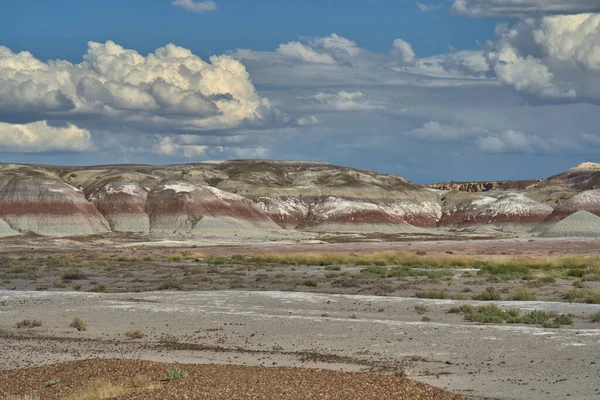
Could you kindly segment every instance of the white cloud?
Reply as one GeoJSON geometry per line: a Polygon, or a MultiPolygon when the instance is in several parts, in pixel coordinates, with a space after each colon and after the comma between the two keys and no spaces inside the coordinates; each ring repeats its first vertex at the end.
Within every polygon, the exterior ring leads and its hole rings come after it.
{"type": "Polygon", "coordinates": [[[210,129],[234,128],[245,123],[270,125],[281,115],[271,106],[268,100],[260,97],[257,93],[244,66],[238,61],[229,56],[213,56],[208,63],[194,55],[190,50],[170,44],[145,56],[109,41],[103,44],[90,42],[82,63],[75,65],[61,60],[44,63],[36,59],[28,52],[14,53],[5,47],[0,47],[0,114],[19,111],[37,120],[56,117],[55,111],[61,111],[65,120],[83,114],[94,116],[86,118],[86,123],[105,124],[109,121],[144,131],[160,129],[200,131],[210,129]]]}
{"type": "Polygon", "coordinates": [[[317,116],[313,115],[309,115],[307,116],[301,117],[297,119],[297,125],[300,126],[307,126],[320,124],[321,122],[317,116]]]}
{"type": "Polygon", "coordinates": [[[365,94],[359,91],[350,93],[345,91],[341,91],[335,94],[320,92],[311,97],[326,108],[333,109],[339,111],[362,111],[380,109],[384,107],[381,103],[369,100],[365,94]]]}
{"type": "Polygon", "coordinates": [[[442,8],[442,4],[426,4],[416,1],[418,2],[415,2],[416,5],[421,12],[428,12],[437,10],[441,8],[442,8]]]}
{"type": "Polygon", "coordinates": [[[448,141],[459,140],[465,138],[477,136],[489,133],[489,131],[483,128],[475,127],[459,127],[448,125],[446,125],[436,121],[431,121],[426,123],[421,127],[409,131],[410,135],[422,140],[436,141],[448,141]]]}
{"type": "Polygon", "coordinates": [[[308,63],[335,64],[336,62],[332,55],[318,52],[312,48],[299,42],[294,41],[286,44],[282,44],[278,47],[277,52],[285,56],[295,58],[308,63]]]}
{"type": "Polygon", "coordinates": [[[183,8],[183,9],[197,13],[202,13],[210,11],[214,11],[217,10],[217,4],[213,1],[205,1],[183,0],[173,0],[172,5],[183,8]]]}
{"type": "Polygon", "coordinates": [[[497,30],[497,39],[486,56],[499,81],[508,85],[516,90],[543,102],[587,102],[596,103],[600,102],[600,14],[581,14],[579,15],[554,16],[522,20],[510,25],[498,25],[497,30]]]}
{"type": "Polygon", "coordinates": [[[69,125],[65,127],[57,127],[49,126],[45,120],[27,124],[12,124],[0,122],[0,150],[12,152],[37,152],[60,151],[90,151],[94,149],[94,145],[91,138],[90,132],[73,125],[69,125]]]}
{"type": "Polygon", "coordinates": [[[310,45],[314,47],[321,47],[333,51],[340,51],[344,52],[350,56],[356,56],[360,54],[361,50],[357,45],[356,42],[350,40],[334,33],[328,37],[314,38],[309,41],[310,45]]]}
{"type": "Polygon", "coordinates": [[[452,11],[456,13],[473,17],[527,17],[554,14],[574,14],[600,12],[600,3],[596,0],[484,0],[455,0],[452,6],[452,11]]]}
{"type": "Polygon", "coordinates": [[[545,138],[538,135],[527,134],[517,130],[510,129],[496,135],[478,138],[476,142],[478,149],[486,153],[526,153],[545,154],[560,153],[569,150],[573,150],[578,148],[577,144],[565,139],[555,138],[545,138]]]}
{"type": "Polygon", "coordinates": [[[230,141],[226,140],[220,145],[215,144],[211,145],[203,145],[193,144],[200,139],[196,136],[186,135],[178,135],[174,136],[161,136],[157,137],[158,141],[152,148],[152,152],[157,155],[173,157],[198,158],[202,159],[206,158],[215,159],[248,158],[266,158],[271,150],[263,146],[256,146],[254,147],[241,144],[244,140],[235,139],[230,141]]]}
{"type": "Polygon", "coordinates": [[[394,39],[392,47],[391,54],[398,59],[401,63],[406,64],[410,64],[414,62],[416,57],[411,45],[407,42],[401,39],[394,39]]]}
{"type": "Polygon", "coordinates": [[[172,137],[162,137],[159,142],[153,148],[153,153],[160,155],[171,156],[177,156],[182,155],[187,158],[200,157],[204,156],[208,147],[206,146],[183,144],[179,144],[174,141],[172,137]]]}

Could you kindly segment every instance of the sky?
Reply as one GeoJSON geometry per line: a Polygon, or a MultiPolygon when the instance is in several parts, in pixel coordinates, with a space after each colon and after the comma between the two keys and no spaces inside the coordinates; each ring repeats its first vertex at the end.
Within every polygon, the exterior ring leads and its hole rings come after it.
{"type": "Polygon", "coordinates": [[[311,160],[399,175],[414,182],[521,179],[551,176],[586,161],[600,161],[600,3],[596,0],[303,0],[80,0],[4,0],[0,8],[0,162],[75,165],[126,163],[170,164],[227,159],[264,159],[311,160]]]}

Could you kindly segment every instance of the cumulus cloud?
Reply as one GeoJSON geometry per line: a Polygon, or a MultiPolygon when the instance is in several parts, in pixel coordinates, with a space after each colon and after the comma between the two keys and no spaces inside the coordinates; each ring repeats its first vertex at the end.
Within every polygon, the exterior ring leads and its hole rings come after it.
{"type": "Polygon", "coordinates": [[[336,62],[332,55],[324,53],[320,53],[311,47],[310,47],[299,42],[294,41],[284,44],[282,44],[278,47],[277,52],[285,56],[291,57],[309,63],[335,64],[336,62]]]}
{"type": "Polygon", "coordinates": [[[183,0],[173,0],[172,5],[197,13],[202,13],[210,11],[214,11],[217,10],[217,4],[213,1],[205,1],[183,0]]]}
{"type": "Polygon", "coordinates": [[[195,136],[189,135],[177,135],[173,136],[158,136],[157,141],[152,148],[152,152],[158,155],[171,157],[200,158],[222,159],[241,158],[266,158],[271,150],[263,146],[249,146],[245,144],[246,138],[240,136],[221,141],[217,140],[209,145],[200,145],[194,143],[202,140],[195,136]]]}
{"type": "Polygon", "coordinates": [[[311,115],[307,116],[301,117],[297,119],[297,125],[299,126],[303,126],[316,125],[320,123],[321,122],[318,117],[314,115],[311,115]]]}
{"type": "Polygon", "coordinates": [[[585,102],[596,103],[600,102],[600,14],[578,14],[527,19],[511,24],[499,25],[496,30],[497,39],[487,54],[487,59],[498,80],[516,90],[541,102],[585,102]]]}
{"type": "Polygon", "coordinates": [[[187,158],[197,157],[201,157],[206,154],[207,146],[194,145],[186,144],[180,144],[175,142],[172,137],[162,137],[158,143],[153,146],[153,152],[158,155],[175,156],[182,155],[187,158]]]}
{"type": "Polygon", "coordinates": [[[92,141],[90,132],[84,129],[81,129],[74,125],[68,125],[65,127],[57,127],[49,126],[45,120],[33,123],[25,124],[12,124],[0,122],[0,151],[17,152],[37,152],[60,151],[90,151],[94,149],[94,145],[92,141]]]}
{"type": "Polygon", "coordinates": [[[414,62],[416,57],[413,49],[411,45],[407,42],[401,39],[395,39],[393,42],[391,53],[393,56],[397,57],[400,62],[404,64],[410,64],[414,62]]]}
{"type": "Polygon", "coordinates": [[[576,149],[577,145],[564,139],[550,138],[545,138],[538,135],[529,134],[516,130],[510,129],[493,136],[492,135],[478,138],[476,142],[478,149],[486,153],[533,153],[540,154],[559,153],[568,150],[576,149]]]}
{"type": "Polygon", "coordinates": [[[483,128],[475,127],[459,127],[448,125],[446,125],[436,121],[425,122],[423,126],[407,132],[412,136],[421,140],[438,141],[450,141],[477,136],[489,133],[489,131],[483,128]]]}
{"type": "Polygon", "coordinates": [[[75,118],[80,115],[89,115],[83,123],[105,124],[109,121],[140,130],[166,129],[200,131],[210,129],[234,128],[245,123],[260,124],[271,124],[278,114],[268,101],[258,95],[244,66],[238,61],[227,55],[210,57],[210,62],[206,62],[187,49],[170,44],[145,56],[109,41],[105,43],[90,42],[81,64],[74,64],[59,60],[45,63],[35,59],[29,52],[14,53],[6,47],[0,47],[0,115],[16,111],[27,112],[39,119],[57,118],[57,112],[62,112],[62,118],[75,118]]]}
{"type": "Polygon", "coordinates": [[[318,103],[326,108],[341,111],[360,111],[373,110],[383,108],[383,105],[379,102],[369,100],[365,94],[359,91],[350,93],[345,91],[341,91],[336,94],[320,92],[311,97],[318,103]]]}
{"type": "Polygon", "coordinates": [[[361,50],[354,41],[350,40],[334,33],[328,37],[314,38],[310,39],[309,42],[312,47],[319,47],[335,52],[341,52],[345,53],[350,56],[356,56],[360,54],[361,50]]]}
{"type": "Polygon", "coordinates": [[[600,3],[596,0],[488,0],[484,1],[480,0],[455,0],[451,9],[455,13],[472,17],[528,17],[553,14],[575,14],[600,12],[600,3]]]}

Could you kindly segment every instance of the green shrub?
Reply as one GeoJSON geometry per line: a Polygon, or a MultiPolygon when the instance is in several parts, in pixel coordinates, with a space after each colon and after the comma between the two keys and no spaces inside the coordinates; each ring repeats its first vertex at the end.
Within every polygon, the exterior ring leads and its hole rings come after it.
{"type": "Polygon", "coordinates": [[[421,321],[426,322],[430,322],[431,320],[431,318],[427,316],[423,316],[421,320],[421,321]]]}
{"type": "Polygon", "coordinates": [[[180,370],[176,368],[173,368],[168,370],[165,374],[164,379],[165,381],[169,381],[187,378],[188,374],[186,371],[180,370]]]}

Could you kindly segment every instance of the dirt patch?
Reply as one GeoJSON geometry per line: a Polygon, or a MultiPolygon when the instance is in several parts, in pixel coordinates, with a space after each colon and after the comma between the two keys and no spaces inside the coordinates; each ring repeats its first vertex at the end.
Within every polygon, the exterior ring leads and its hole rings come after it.
{"type": "Polygon", "coordinates": [[[395,376],[369,373],[352,373],[322,370],[279,367],[270,368],[227,365],[190,365],[114,359],[110,360],[85,360],[19,370],[0,371],[0,390],[6,398],[28,395],[49,400],[64,399],[95,386],[99,392],[104,381],[104,390],[110,385],[116,395],[111,397],[115,399],[226,399],[355,399],[458,400],[464,397],[421,383],[395,376]],[[187,373],[184,378],[169,381],[165,380],[168,371],[174,369],[187,373]]]}

